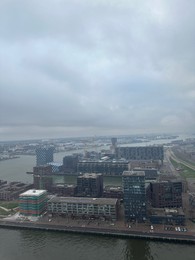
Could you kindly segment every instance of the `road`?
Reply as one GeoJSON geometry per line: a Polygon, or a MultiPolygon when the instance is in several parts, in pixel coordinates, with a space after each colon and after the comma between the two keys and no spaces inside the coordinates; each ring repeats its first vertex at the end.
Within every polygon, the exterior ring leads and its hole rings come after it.
{"type": "Polygon", "coordinates": [[[170,157],[178,163],[180,163],[195,171],[195,166],[191,164],[190,163],[178,158],[178,156],[177,158],[171,149],[170,151],[170,157]]]}
{"type": "Polygon", "coordinates": [[[135,231],[123,228],[124,229],[108,228],[88,227],[68,226],[56,224],[48,223],[28,222],[24,222],[10,221],[0,220],[0,227],[7,228],[16,228],[29,229],[42,230],[59,231],[75,233],[81,233],[98,235],[113,236],[135,238],[147,239],[168,241],[181,242],[191,243],[195,243],[195,234],[193,233],[184,233],[186,234],[178,233],[176,234],[175,232],[171,233],[166,232],[155,232],[135,231]]]}
{"type": "Polygon", "coordinates": [[[182,164],[190,169],[195,171],[195,166],[183,160],[178,158],[170,148],[168,148],[165,152],[165,163],[167,163],[167,165],[170,170],[174,175],[179,176],[178,172],[175,169],[175,168],[171,162],[170,159],[172,159],[177,162],[177,163],[182,164]]]}

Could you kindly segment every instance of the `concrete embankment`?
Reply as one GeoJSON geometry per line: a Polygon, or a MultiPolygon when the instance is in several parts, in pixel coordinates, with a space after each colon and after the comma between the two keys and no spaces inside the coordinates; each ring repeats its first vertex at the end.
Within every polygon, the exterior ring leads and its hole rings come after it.
{"type": "Polygon", "coordinates": [[[15,222],[0,220],[0,227],[3,228],[7,228],[28,229],[41,230],[52,231],[65,232],[72,233],[89,234],[107,236],[111,236],[123,238],[127,238],[144,239],[158,241],[181,243],[191,243],[195,244],[195,235],[191,234],[177,234],[165,233],[167,234],[161,233],[150,233],[134,231],[125,230],[102,228],[82,227],[78,227],[59,225],[49,223],[49,224],[45,223],[29,222],[15,222]]]}

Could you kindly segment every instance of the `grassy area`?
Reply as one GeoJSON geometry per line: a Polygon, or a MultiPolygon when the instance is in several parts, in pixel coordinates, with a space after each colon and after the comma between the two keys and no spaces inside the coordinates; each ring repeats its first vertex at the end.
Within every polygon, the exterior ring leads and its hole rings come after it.
{"type": "Polygon", "coordinates": [[[195,162],[192,162],[194,161],[187,159],[189,158],[185,158],[187,157],[183,155],[182,157],[182,153],[179,152],[174,150],[175,151],[173,151],[176,157],[181,160],[186,162],[187,163],[192,164],[190,165],[195,166],[195,162]]]}
{"type": "Polygon", "coordinates": [[[9,212],[8,212],[0,208],[0,215],[5,216],[9,215],[11,213],[9,212]]]}
{"type": "Polygon", "coordinates": [[[17,207],[19,206],[17,205],[19,205],[17,201],[0,201],[0,206],[4,207],[8,209],[13,209],[17,207]]]}
{"type": "Polygon", "coordinates": [[[170,158],[170,160],[173,165],[176,169],[178,168],[182,170],[177,172],[181,175],[181,177],[186,178],[195,178],[195,171],[186,166],[181,163],[176,162],[173,158],[170,158]]]}
{"type": "Polygon", "coordinates": [[[176,162],[176,161],[171,158],[170,159],[171,162],[175,168],[181,168],[181,164],[176,162]]]}

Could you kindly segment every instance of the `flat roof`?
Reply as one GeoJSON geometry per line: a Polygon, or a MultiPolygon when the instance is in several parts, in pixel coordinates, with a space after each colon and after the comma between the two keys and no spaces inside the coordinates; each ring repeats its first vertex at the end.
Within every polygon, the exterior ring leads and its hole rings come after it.
{"type": "Polygon", "coordinates": [[[78,162],[79,163],[106,163],[104,164],[108,163],[112,163],[117,164],[115,163],[122,164],[128,164],[129,162],[130,161],[125,159],[121,160],[122,159],[117,160],[113,159],[107,160],[100,160],[102,159],[98,160],[88,160],[84,159],[78,162]]]}
{"type": "Polygon", "coordinates": [[[64,165],[62,163],[54,162],[49,162],[51,163],[47,163],[47,165],[56,166],[58,167],[64,165]]]}
{"type": "Polygon", "coordinates": [[[39,190],[31,189],[19,195],[22,196],[39,196],[47,192],[46,190],[39,190]]]}
{"type": "Polygon", "coordinates": [[[169,215],[175,216],[180,215],[184,215],[183,209],[181,208],[170,208],[172,209],[168,208],[151,208],[150,211],[151,211],[151,215],[162,216],[169,216],[167,215],[171,216],[169,215]]]}
{"type": "Polygon", "coordinates": [[[101,173],[85,173],[82,175],[78,176],[78,178],[99,178],[97,177],[101,176],[103,175],[101,173]]]}
{"type": "Polygon", "coordinates": [[[70,203],[74,203],[91,204],[103,204],[101,205],[107,204],[116,205],[118,199],[112,198],[96,198],[80,197],[60,197],[54,196],[47,202],[59,202],[70,203]]]}
{"type": "Polygon", "coordinates": [[[145,176],[145,172],[143,171],[124,171],[122,175],[123,176],[145,176]]]}

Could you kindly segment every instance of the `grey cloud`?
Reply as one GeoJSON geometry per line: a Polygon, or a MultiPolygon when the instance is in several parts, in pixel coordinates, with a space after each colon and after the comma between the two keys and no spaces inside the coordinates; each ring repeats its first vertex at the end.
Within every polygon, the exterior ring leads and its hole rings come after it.
{"type": "Polygon", "coordinates": [[[194,123],[195,97],[194,92],[195,76],[194,50],[195,40],[194,32],[195,16],[195,5],[194,1],[149,1],[133,1],[123,0],[119,1],[77,1],[47,1],[1,0],[0,5],[0,79],[0,132],[3,139],[16,137],[21,138],[28,132],[28,136],[51,136],[72,135],[111,134],[117,134],[162,131],[166,132],[185,131],[194,131],[195,127],[194,123]]]}

